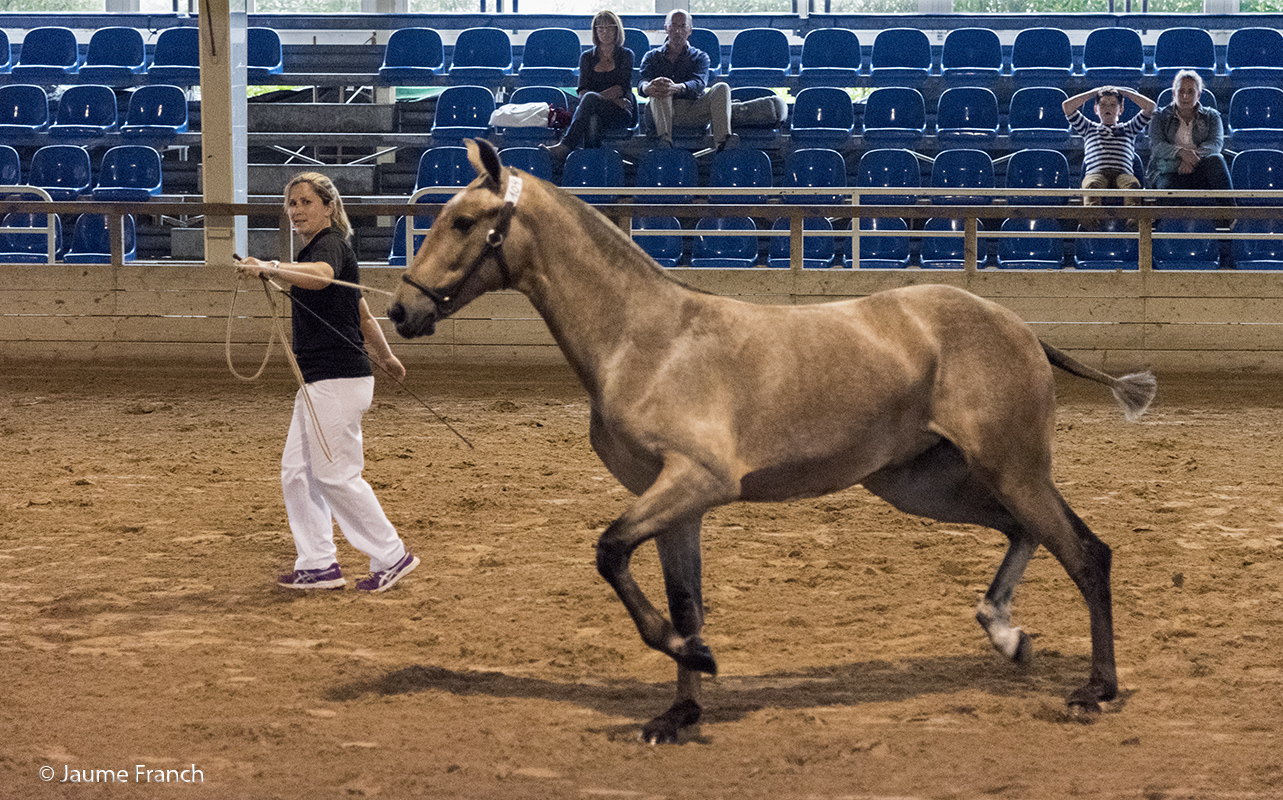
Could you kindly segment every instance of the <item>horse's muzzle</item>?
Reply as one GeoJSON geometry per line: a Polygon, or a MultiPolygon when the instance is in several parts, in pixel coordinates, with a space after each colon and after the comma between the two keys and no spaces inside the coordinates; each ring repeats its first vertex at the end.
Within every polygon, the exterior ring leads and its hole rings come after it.
{"type": "Polygon", "coordinates": [[[394,324],[399,335],[407,339],[432,335],[435,331],[435,325],[437,318],[435,310],[427,313],[412,313],[401,302],[395,301],[387,310],[388,317],[394,324]]]}

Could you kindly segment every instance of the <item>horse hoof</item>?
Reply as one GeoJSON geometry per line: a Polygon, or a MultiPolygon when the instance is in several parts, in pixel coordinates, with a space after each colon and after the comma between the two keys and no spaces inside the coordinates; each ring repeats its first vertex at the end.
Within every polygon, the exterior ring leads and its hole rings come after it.
{"type": "Polygon", "coordinates": [[[698,637],[690,637],[684,643],[680,651],[675,658],[679,665],[688,670],[700,672],[713,676],[717,675],[717,665],[709,647],[702,642],[698,637]]]}
{"type": "Polygon", "coordinates": [[[1093,719],[1100,714],[1102,710],[1100,705],[1101,693],[1097,687],[1089,685],[1081,688],[1072,693],[1067,699],[1067,707],[1071,717],[1082,719],[1093,719]]]}
{"type": "Polygon", "coordinates": [[[1033,647],[1032,638],[1022,630],[1019,635],[1019,640],[1014,654],[1011,659],[1013,663],[1026,668],[1031,665],[1033,658],[1033,647]]]}
{"type": "Polygon", "coordinates": [[[682,728],[697,724],[703,711],[697,702],[690,700],[683,700],[675,704],[662,714],[643,725],[642,738],[646,743],[654,745],[676,743],[682,728]]]}

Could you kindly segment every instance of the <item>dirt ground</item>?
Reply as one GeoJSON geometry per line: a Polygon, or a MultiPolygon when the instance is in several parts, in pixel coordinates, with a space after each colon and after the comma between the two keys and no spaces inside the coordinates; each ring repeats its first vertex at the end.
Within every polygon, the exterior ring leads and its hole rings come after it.
{"type": "MultiPolygon", "coordinates": [[[[297,594],[273,586],[294,559],[276,471],[293,400],[292,378],[279,359],[262,381],[241,384],[221,368],[128,370],[59,363],[5,365],[0,401],[0,797],[405,798],[1283,798],[1283,378],[1160,375],[1159,400],[1140,424],[1126,424],[1101,386],[1069,379],[1060,383],[1056,476],[1069,502],[1114,550],[1114,589],[1121,697],[1089,724],[1067,716],[1062,697],[1085,679],[1089,653],[1086,609],[1063,570],[1042,552],[1016,595],[1015,621],[1036,635],[1034,664],[1022,670],[999,659],[972,616],[1005,548],[1000,533],[910,519],[857,488],[812,502],[725,507],[705,522],[706,639],[718,657],[722,676],[708,684],[705,721],[681,744],[656,748],[639,741],[640,724],[672,701],[672,662],[646,648],[594,565],[594,540],[630,500],[589,450],[585,396],[563,367],[415,367],[408,382],[477,446],[470,451],[411,398],[382,383],[366,423],[367,476],[423,565],[386,595],[362,596],[350,588],[369,566],[345,542],[339,545],[348,591],[297,594]]],[[[634,563],[645,588],[662,599],[654,548],[642,548],[634,563]]]]}

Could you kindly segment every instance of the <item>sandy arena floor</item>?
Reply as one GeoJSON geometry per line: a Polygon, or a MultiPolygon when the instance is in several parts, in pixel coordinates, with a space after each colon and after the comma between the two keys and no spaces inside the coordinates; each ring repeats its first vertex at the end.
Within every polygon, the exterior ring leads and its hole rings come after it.
{"type": "MultiPolygon", "coordinates": [[[[646,648],[594,565],[594,540],[630,501],[588,448],[586,398],[564,368],[415,368],[409,381],[477,445],[469,451],[412,399],[382,384],[366,423],[367,476],[423,565],[387,595],[285,592],[272,584],[294,559],[276,475],[294,388],[279,357],[265,380],[245,385],[222,370],[111,369],[62,364],[6,365],[0,398],[0,797],[171,798],[923,798],[1283,798],[1283,379],[1161,376],[1159,400],[1140,424],[1126,424],[1101,386],[1071,379],[1061,382],[1056,474],[1067,500],[1114,550],[1114,596],[1122,696],[1090,725],[1067,717],[1062,699],[1088,672],[1087,610],[1060,566],[1040,552],[1017,595],[1015,621],[1036,635],[1034,665],[1021,671],[993,654],[972,613],[1005,549],[1001,534],[906,518],[858,488],[812,502],[720,508],[705,522],[706,635],[723,673],[708,686],[706,720],[683,745],[653,748],[638,741],[639,725],[671,702],[672,662],[646,648]],[[116,784],[68,787],[64,774],[110,779],[116,784]]],[[[646,589],[662,599],[654,548],[644,547],[634,565],[646,589]]],[[[339,549],[350,583],[368,567],[345,542],[339,549]]]]}

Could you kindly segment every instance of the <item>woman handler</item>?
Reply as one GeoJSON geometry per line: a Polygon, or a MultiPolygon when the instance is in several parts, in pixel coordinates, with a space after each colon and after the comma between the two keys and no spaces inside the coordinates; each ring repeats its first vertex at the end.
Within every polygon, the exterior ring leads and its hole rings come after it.
{"type": "Polygon", "coordinates": [[[374,381],[370,358],[399,380],[405,375],[405,368],[394,354],[358,289],[334,285],[332,280],[359,283],[357,258],[348,241],[353,231],[340,196],[330,179],[320,173],[301,173],[285,186],[285,206],[294,232],[305,244],[292,264],[248,258],[239,264],[241,273],[291,283],[293,350],[305,384],[296,395],[293,417],[282,457],[281,476],[285,504],[298,555],[293,571],[279,576],[278,585],[290,589],[342,588],[346,585],[337,562],[332,526],[336,520],[349,543],[370,557],[370,575],[356,584],[357,590],[382,593],[419,565],[419,559],[408,551],[362,474],[364,464],[361,421],[372,400],[374,381]]]}

